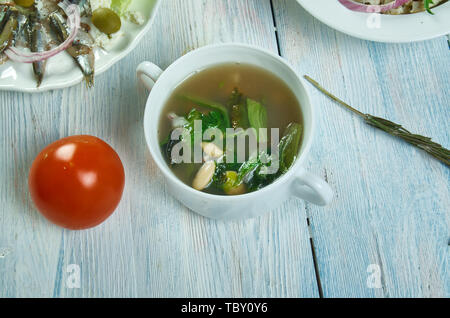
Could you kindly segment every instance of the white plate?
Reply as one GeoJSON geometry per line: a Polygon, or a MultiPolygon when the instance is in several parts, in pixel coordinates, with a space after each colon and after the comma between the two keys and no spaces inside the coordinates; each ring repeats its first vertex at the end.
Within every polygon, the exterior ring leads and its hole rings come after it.
{"type": "Polygon", "coordinates": [[[434,15],[424,12],[412,14],[398,15],[388,15],[376,14],[378,21],[374,20],[374,14],[355,12],[348,9],[336,0],[297,0],[309,13],[322,22],[335,29],[342,32],[355,37],[367,40],[382,42],[404,43],[425,40],[448,34],[450,33],[450,2],[445,3],[433,9],[434,15]]]}
{"type": "MultiPolygon", "coordinates": [[[[0,66],[0,90],[6,90],[26,92],[32,93],[68,87],[79,83],[84,79],[81,72],[70,56],[64,52],[50,59],[47,64],[44,79],[40,87],[36,88],[36,81],[30,64],[19,63],[8,61],[4,64],[0,66]]],[[[107,52],[100,49],[96,49],[96,64],[95,71],[97,75],[105,71],[132,51],[151,26],[160,3],[160,0],[133,0],[130,10],[137,10],[143,14],[146,21],[143,25],[139,26],[123,20],[122,29],[124,35],[113,48],[107,52]]]]}

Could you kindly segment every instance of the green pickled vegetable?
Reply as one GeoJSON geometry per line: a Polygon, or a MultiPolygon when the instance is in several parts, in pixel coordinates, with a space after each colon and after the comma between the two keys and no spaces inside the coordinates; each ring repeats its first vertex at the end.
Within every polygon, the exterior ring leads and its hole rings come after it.
{"type": "Polygon", "coordinates": [[[260,103],[249,98],[247,98],[248,119],[249,119],[250,126],[256,130],[258,136],[258,140],[263,141],[265,141],[260,139],[259,133],[259,129],[262,128],[267,128],[268,124],[267,111],[265,107],[260,103]]]}
{"type": "Polygon", "coordinates": [[[298,155],[302,137],[303,131],[303,126],[297,123],[292,123],[288,125],[288,126],[279,144],[279,152],[280,172],[284,173],[288,171],[295,161],[298,155]]]}
{"type": "Polygon", "coordinates": [[[432,3],[433,5],[433,0],[424,0],[424,7],[426,11],[430,14],[434,15],[435,14],[431,11],[430,6],[432,3]]]}
{"type": "Polygon", "coordinates": [[[18,5],[24,7],[30,7],[36,2],[33,0],[15,0],[14,2],[18,5]]]}
{"type": "Polygon", "coordinates": [[[238,174],[234,171],[227,171],[225,175],[226,175],[226,180],[223,186],[223,189],[226,194],[231,195],[236,195],[243,194],[246,192],[244,183],[238,183],[238,174]]]}
{"type": "Polygon", "coordinates": [[[121,27],[121,20],[118,14],[112,10],[108,8],[97,8],[92,14],[92,22],[96,27],[98,29],[103,33],[110,35],[115,33],[119,31],[121,27]]]}

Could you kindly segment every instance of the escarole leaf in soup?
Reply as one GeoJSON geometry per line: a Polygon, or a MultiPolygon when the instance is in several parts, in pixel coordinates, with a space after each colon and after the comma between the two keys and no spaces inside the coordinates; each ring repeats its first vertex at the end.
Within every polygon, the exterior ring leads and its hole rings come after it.
{"type": "Polygon", "coordinates": [[[247,177],[250,173],[254,171],[261,166],[261,162],[259,161],[257,156],[254,156],[244,163],[242,165],[239,169],[238,173],[238,177],[237,179],[239,183],[243,182],[245,177],[247,177]]]}
{"type": "Polygon", "coordinates": [[[268,121],[266,108],[260,103],[256,101],[249,98],[247,98],[248,119],[249,119],[250,126],[255,129],[258,135],[258,140],[259,138],[259,129],[262,128],[267,128],[268,121]]]}
{"type": "Polygon", "coordinates": [[[199,111],[197,109],[193,108],[188,114],[186,118],[187,122],[185,126],[183,127],[188,128],[194,128],[194,122],[197,120],[202,120],[203,118],[203,114],[199,111]]]}
{"type": "Polygon", "coordinates": [[[237,184],[243,183],[246,185],[247,189],[251,191],[255,191],[260,189],[268,185],[274,181],[279,175],[279,173],[271,174],[266,172],[271,166],[272,162],[272,158],[268,153],[264,152],[259,153],[251,158],[246,162],[242,164],[238,172],[237,179],[237,184]]]}
{"type": "Polygon", "coordinates": [[[203,132],[211,128],[217,128],[224,132],[226,131],[227,125],[222,113],[218,111],[210,111],[209,113],[203,116],[203,120],[202,124],[203,132]]]}
{"type": "Polygon", "coordinates": [[[218,111],[222,114],[224,122],[224,124],[227,128],[231,127],[230,119],[229,114],[227,108],[223,105],[219,103],[211,101],[209,101],[196,97],[184,95],[185,96],[180,96],[184,99],[189,101],[198,106],[212,110],[218,111]]]}
{"type": "Polygon", "coordinates": [[[218,128],[224,133],[227,127],[224,118],[221,112],[217,111],[210,111],[206,115],[194,108],[189,113],[187,116],[187,122],[184,128],[187,128],[193,135],[194,131],[194,127],[195,121],[202,121],[202,133],[211,128],[218,128]]]}
{"type": "Polygon", "coordinates": [[[303,126],[297,123],[290,123],[287,127],[285,132],[279,144],[279,151],[280,169],[281,173],[287,172],[295,161],[298,155],[301,140],[303,132],[303,126]]]}

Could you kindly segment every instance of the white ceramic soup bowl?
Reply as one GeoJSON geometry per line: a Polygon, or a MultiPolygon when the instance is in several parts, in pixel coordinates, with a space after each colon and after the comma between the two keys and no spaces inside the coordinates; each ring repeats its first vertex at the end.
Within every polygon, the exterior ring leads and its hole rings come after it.
{"type": "Polygon", "coordinates": [[[317,205],[323,206],[329,204],[333,197],[333,192],[326,182],[308,172],[302,167],[312,144],[315,127],[314,115],[309,96],[305,86],[292,68],[283,59],[276,55],[256,47],[240,44],[222,44],[204,47],[191,52],[180,58],[164,71],[152,63],[148,62],[141,63],[137,69],[137,75],[150,92],[146,106],[144,121],[145,137],[152,156],[157,165],[165,176],[170,193],[188,208],[206,217],[217,219],[235,219],[256,217],[272,210],[287,200],[293,197],[303,199],[317,205]],[[163,156],[158,138],[158,131],[162,112],[166,103],[176,87],[188,78],[197,72],[218,65],[229,63],[239,63],[253,65],[264,69],[274,74],[286,83],[298,99],[304,119],[304,132],[303,141],[298,158],[289,171],[270,185],[258,191],[238,196],[227,196],[213,195],[195,190],[177,178],[170,169],[163,156]]]}

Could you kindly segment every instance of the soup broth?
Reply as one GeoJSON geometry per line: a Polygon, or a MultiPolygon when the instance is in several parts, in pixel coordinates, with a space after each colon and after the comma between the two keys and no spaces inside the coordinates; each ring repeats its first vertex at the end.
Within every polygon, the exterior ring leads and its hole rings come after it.
{"type": "MultiPolygon", "coordinates": [[[[187,127],[190,117],[203,117],[203,123],[214,121],[225,132],[224,128],[257,128],[268,128],[268,144],[271,140],[270,128],[278,128],[281,140],[285,139],[284,146],[280,142],[280,158],[284,158],[281,149],[285,149],[285,154],[291,152],[292,158],[288,159],[289,167],[285,164],[282,168],[287,170],[293,162],[301,146],[302,136],[303,119],[297,98],[285,83],[275,75],[263,69],[250,65],[233,63],[215,66],[195,73],[180,84],[173,92],[167,102],[162,113],[158,131],[161,149],[167,160],[169,166],[175,175],[186,184],[207,193],[225,195],[241,194],[257,190],[273,182],[281,173],[271,176],[257,182],[249,180],[249,173],[258,174],[264,164],[259,163],[259,155],[253,156],[253,162],[246,162],[230,164],[225,164],[224,156],[217,150],[215,156],[208,156],[200,163],[174,163],[170,154],[177,141],[171,141],[171,135],[176,127],[187,127]],[[205,180],[196,183],[198,175],[202,173],[206,175],[205,180]],[[290,131],[291,136],[285,136],[290,131]],[[213,104],[211,108],[208,103],[213,104]],[[215,174],[211,177],[213,170],[215,174]]],[[[266,155],[270,156],[271,149],[266,155]]]]}

